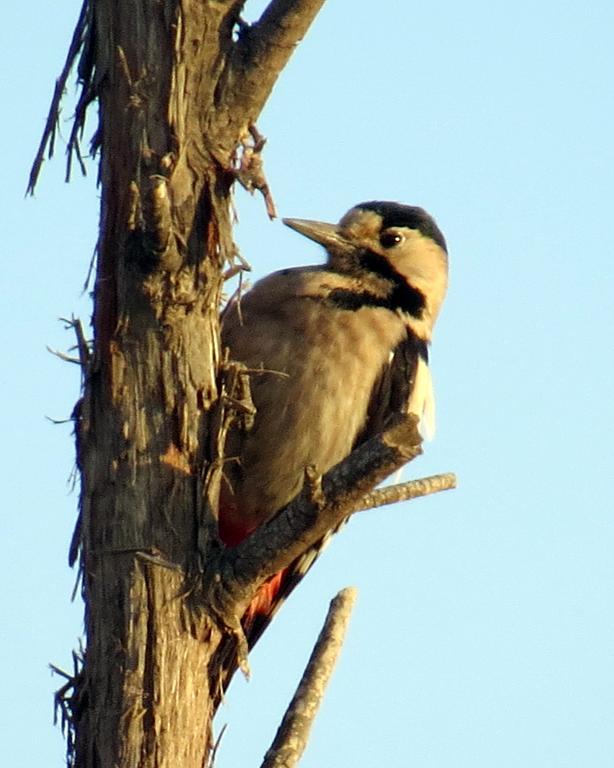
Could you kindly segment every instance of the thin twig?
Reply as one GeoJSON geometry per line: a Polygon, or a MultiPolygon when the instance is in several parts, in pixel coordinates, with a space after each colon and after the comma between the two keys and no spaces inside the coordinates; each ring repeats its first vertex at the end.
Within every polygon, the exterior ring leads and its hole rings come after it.
{"type": "Polygon", "coordinates": [[[69,355],[63,352],[54,349],[47,345],[46,348],[47,351],[61,360],[65,362],[81,365],[81,360],[78,358],[69,355]]]}
{"type": "Polygon", "coordinates": [[[356,597],[356,588],[344,588],[332,601],[323,628],[319,636],[301,680],[285,714],[274,740],[264,759],[261,768],[292,768],[296,766],[306,746],[311,728],[341,650],[350,616],[356,597]]]}
{"type": "Polygon", "coordinates": [[[429,495],[456,488],[458,483],[454,473],[445,473],[412,480],[407,482],[374,490],[365,494],[354,511],[359,511],[377,508],[382,506],[429,495]]]}
{"type": "MultiPolygon", "coordinates": [[[[26,194],[33,195],[44,159],[47,148],[49,149],[48,156],[52,158],[60,111],[60,106],[68,78],[86,38],[90,9],[88,0],[84,0],[69,48],[62,72],[56,81],[53,95],[44,130],[30,173],[26,194]]],[[[71,131],[71,139],[74,131],[71,131]]]]}
{"type": "Polygon", "coordinates": [[[227,728],[227,724],[224,724],[221,729],[219,734],[211,751],[210,755],[206,764],[206,768],[213,768],[215,763],[216,756],[221,743],[221,741],[227,728]]]}

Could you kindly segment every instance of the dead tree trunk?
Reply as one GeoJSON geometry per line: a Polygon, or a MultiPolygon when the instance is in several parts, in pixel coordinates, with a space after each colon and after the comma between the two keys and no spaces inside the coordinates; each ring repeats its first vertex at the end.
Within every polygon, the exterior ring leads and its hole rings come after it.
{"type": "Polygon", "coordinates": [[[258,23],[248,26],[239,18],[244,1],[144,0],[85,0],[31,179],[33,187],[48,141],[53,141],[59,102],[70,68],[77,58],[82,89],[68,151],[80,158],[78,140],[88,104],[98,101],[100,122],[92,143],[100,155],[101,217],[94,299],[94,346],[81,345],[85,392],[75,411],[78,461],[82,480],[81,511],[71,553],[80,558],[86,614],[87,647],[80,667],[64,690],[63,707],[70,724],[69,762],[79,768],[122,766],[190,768],[205,765],[211,745],[211,722],[224,685],[245,657],[238,618],[259,584],[359,506],[365,492],[420,450],[411,418],[362,448],[301,498],[291,519],[272,521],[234,550],[225,552],[216,534],[216,489],[223,453],[227,378],[221,365],[218,316],[225,268],[237,258],[231,234],[231,190],[235,180],[267,192],[257,156],[262,144],[253,126],[280,72],[324,0],[272,0],[258,23]]]}
{"type": "MultiPolygon", "coordinates": [[[[216,444],[207,440],[219,401],[219,309],[225,264],[234,262],[230,193],[238,169],[249,184],[250,168],[240,167],[251,130],[282,68],[324,0],[273,1],[258,23],[250,27],[241,22],[242,1],[203,2],[86,0],[64,75],[80,50],[79,73],[83,88],[69,150],[75,150],[88,103],[97,99],[101,116],[93,144],[100,151],[101,219],[94,301],[94,345],[86,364],[84,394],[76,413],[79,465],[82,477],[81,515],[76,544],[80,551],[86,612],[87,650],[70,701],[74,740],[71,757],[76,766],[202,766],[209,746],[210,725],[220,683],[207,669],[223,634],[205,611],[197,613],[186,603],[187,575],[196,573],[207,553],[208,487],[215,473],[216,444]],[[160,553],[172,569],[145,559],[160,553]]],[[[57,116],[52,113],[47,138],[57,116]]]]}

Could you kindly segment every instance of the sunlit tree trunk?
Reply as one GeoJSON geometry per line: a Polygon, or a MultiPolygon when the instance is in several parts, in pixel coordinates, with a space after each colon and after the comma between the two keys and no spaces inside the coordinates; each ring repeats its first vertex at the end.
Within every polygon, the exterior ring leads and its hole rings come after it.
{"type": "Polygon", "coordinates": [[[210,747],[211,721],[220,696],[223,660],[226,681],[236,666],[236,654],[220,655],[220,643],[229,641],[223,624],[198,597],[198,581],[211,554],[220,551],[213,520],[221,412],[219,314],[224,269],[236,260],[231,231],[231,190],[237,175],[246,186],[262,187],[255,122],[282,68],[324,0],[272,1],[258,23],[249,27],[239,19],[244,2],[180,0],[86,0],[56,95],[38,161],[54,131],[60,95],[71,65],[78,56],[81,93],[68,149],[75,155],[88,104],[98,101],[100,122],[92,143],[100,157],[101,217],[94,296],[93,347],[81,346],[85,392],[75,412],[78,458],[82,481],[81,512],[72,552],[81,560],[87,643],[81,668],[63,694],[71,731],[70,760],[81,768],[98,766],[203,766],[210,747]]]}

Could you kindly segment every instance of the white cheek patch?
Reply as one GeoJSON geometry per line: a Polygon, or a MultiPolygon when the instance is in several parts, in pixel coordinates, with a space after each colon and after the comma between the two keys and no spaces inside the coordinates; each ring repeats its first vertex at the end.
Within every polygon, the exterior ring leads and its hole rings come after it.
{"type": "Polygon", "coordinates": [[[415,384],[408,403],[408,411],[416,415],[419,419],[419,431],[424,440],[432,440],[435,433],[435,404],[431,373],[427,363],[420,356],[417,365],[415,384]]]}

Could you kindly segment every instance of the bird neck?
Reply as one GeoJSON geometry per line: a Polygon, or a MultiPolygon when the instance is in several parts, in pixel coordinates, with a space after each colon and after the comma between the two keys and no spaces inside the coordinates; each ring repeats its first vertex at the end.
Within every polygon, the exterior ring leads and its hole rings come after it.
{"type": "MultiPolygon", "coordinates": [[[[328,269],[350,279],[351,283],[351,295],[354,308],[359,305],[380,306],[400,315],[414,335],[426,342],[430,340],[435,317],[425,287],[418,280],[414,283],[395,269],[388,259],[373,251],[365,249],[351,254],[329,253],[328,269]]],[[[349,290],[348,295],[344,300],[349,303],[349,290]]]]}

